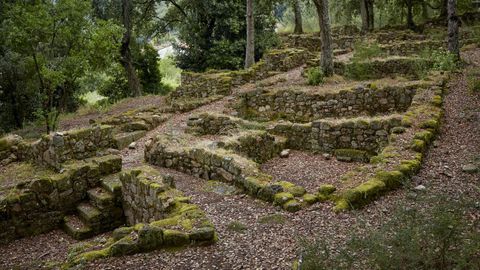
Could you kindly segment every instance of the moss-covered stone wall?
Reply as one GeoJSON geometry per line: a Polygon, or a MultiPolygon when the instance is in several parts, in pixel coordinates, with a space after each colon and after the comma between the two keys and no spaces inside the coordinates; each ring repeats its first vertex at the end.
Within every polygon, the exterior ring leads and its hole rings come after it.
{"type": "Polygon", "coordinates": [[[402,117],[398,115],[391,115],[391,116],[372,118],[358,118],[334,120],[318,120],[305,124],[301,124],[288,122],[280,123],[271,128],[269,132],[287,138],[287,147],[294,149],[331,153],[336,149],[357,149],[375,153],[388,144],[388,137],[393,127],[401,125],[401,121],[402,117]]]}
{"type": "Polygon", "coordinates": [[[51,174],[43,176],[39,178],[31,179],[9,186],[2,186],[0,189],[0,226],[2,229],[0,232],[0,242],[6,242],[16,238],[39,234],[54,229],[58,227],[66,214],[74,209],[77,204],[87,196],[87,190],[92,187],[96,186],[102,177],[120,171],[122,162],[121,157],[110,155],[102,157],[89,159],[82,161],[71,162],[64,165],[61,173],[51,172],[51,174]]]}
{"type": "Polygon", "coordinates": [[[284,119],[297,122],[309,122],[315,119],[319,119],[329,117],[347,117],[363,115],[371,115],[382,114],[405,111],[410,105],[417,86],[416,84],[407,84],[404,86],[386,86],[379,88],[374,84],[350,88],[331,93],[332,92],[300,91],[292,89],[282,90],[258,90],[249,92],[241,95],[239,103],[236,106],[240,116],[247,118],[256,118],[261,120],[280,119],[284,119]]]}

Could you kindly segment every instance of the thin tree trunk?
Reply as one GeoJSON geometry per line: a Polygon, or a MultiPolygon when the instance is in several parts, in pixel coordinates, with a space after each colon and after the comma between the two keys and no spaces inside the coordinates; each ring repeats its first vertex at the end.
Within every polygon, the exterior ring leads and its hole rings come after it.
{"type": "Polygon", "coordinates": [[[255,62],[255,42],[254,37],[255,33],[254,26],[253,5],[254,5],[253,0],[247,0],[246,25],[247,23],[247,42],[246,46],[245,63],[245,67],[246,69],[252,66],[255,62]]]}
{"type": "Polygon", "coordinates": [[[455,55],[458,61],[460,59],[459,38],[459,19],[457,15],[456,14],[456,0],[448,0],[448,49],[451,53],[455,55]]]}
{"type": "Polygon", "coordinates": [[[366,0],[360,0],[360,7],[362,23],[362,32],[367,33],[369,29],[368,15],[367,8],[366,0]]]}
{"type": "Polygon", "coordinates": [[[313,0],[317,10],[319,21],[322,47],[321,50],[321,67],[324,75],[329,76],[333,75],[334,70],[333,63],[333,56],[332,43],[330,23],[328,5],[328,0],[313,0]]]}
{"type": "Polygon", "coordinates": [[[302,16],[302,12],[301,7],[300,0],[294,0],[294,6],[295,22],[295,26],[294,33],[297,34],[301,34],[303,33],[302,16]]]}
{"type": "Polygon", "coordinates": [[[406,0],[407,12],[407,26],[409,29],[414,30],[416,29],[416,26],[413,19],[413,0],[406,0]]]}
{"type": "Polygon", "coordinates": [[[367,0],[367,5],[368,23],[368,27],[369,31],[373,31],[374,29],[374,5],[373,0],[367,0]]]}
{"type": "Polygon", "coordinates": [[[131,53],[130,46],[132,31],[131,13],[132,9],[132,5],[131,0],[122,0],[122,22],[125,29],[125,32],[122,39],[121,48],[121,62],[125,70],[127,77],[129,88],[133,96],[142,96],[142,89],[139,78],[133,65],[133,59],[131,53]]]}

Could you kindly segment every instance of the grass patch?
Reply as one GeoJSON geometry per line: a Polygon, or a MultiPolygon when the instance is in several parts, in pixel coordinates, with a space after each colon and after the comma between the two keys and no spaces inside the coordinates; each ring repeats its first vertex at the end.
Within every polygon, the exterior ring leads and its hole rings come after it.
{"type": "Polygon", "coordinates": [[[246,225],[238,221],[233,221],[228,224],[227,229],[230,231],[238,233],[243,233],[249,228],[246,225]]]}
{"type": "Polygon", "coordinates": [[[259,218],[258,221],[258,223],[263,224],[283,224],[286,222],[286,218],[281,214],[273,214],[265,216],[259,218]]]}
{"type": "Polygon", "coordinates": [[[308,85],[313,85],[315,86],[324,83],[325,79],[325,77],[322,70],[319,69],[321,68],[316,67],[312,67],[314,68],[311,68],[306,71],[307,75],[307,81],[308,85]]]}
{"type": "Polygon", "coordinates": [[[162,76],[162,83],[174,89],[180,85],[181,81],[181,74],[182,70],[180,68],[176,67],[174,58],[172,56],[168,56],[164,58],[159,60],[158,67],[162,76]]]}
{"type": "Polygon", "coordinates": [[[480,93],[480,68],[477,68],[470,70],[467,75],[468,86],[470,91],[474,93],[480,93]]]}

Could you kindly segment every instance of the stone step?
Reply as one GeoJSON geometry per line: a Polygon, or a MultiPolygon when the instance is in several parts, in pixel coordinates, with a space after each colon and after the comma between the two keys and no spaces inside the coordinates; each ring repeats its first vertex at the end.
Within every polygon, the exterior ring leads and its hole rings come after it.
{"type": "Polygon", "coordinates": [[[77,210],[80,217],[86,224],[90,226],[98,224],[102,221],[102,214],[100,210],[99,209],[88,202],[82,202],[77,206],[77,210]]]}
{"type": "Polygon", "coordinates": [[[113,174],[106,177],[102,178],[100,182],[102,187],[106,190],[112,194],[113,194],[116,199],[120,200],[122,195],[122,184],[119,177],[119,174],[113,174]]]}
{"type": "Polygon", "coordinates": [[[76,215],[72,215],[64,217],[63,230],[69,235],[73,238],[77,240],[83,240],[92,237],[94,234],[93,230],[87,225],[76,215]]]}
{"type": "Polygon", "coordinates": [[[114,140],[115,148],[118,149],[123,149],[127,147],[131,143],[137,140],[138,140],[146,135],[146,131],[144,130],[140,130],[138,131],[130,132],[120,133],[114,136],[114,140]]]}
{"type": "Polygon", "coordinates": [[[112,208],[115,207],[115,201],[116,203],[115,196],[111,192],[101,187],[96,187],[87,191],[88,196],[92,205],[102,210],[107,210],[112,208]]]}

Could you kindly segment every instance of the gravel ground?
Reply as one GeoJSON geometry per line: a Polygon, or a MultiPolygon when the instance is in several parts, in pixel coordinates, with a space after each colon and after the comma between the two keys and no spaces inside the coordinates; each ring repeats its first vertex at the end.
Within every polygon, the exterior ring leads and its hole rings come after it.
{"type": "Polygon", "coordinates": [[[339,182],[341,176],[357,167],[362,165],[362,163],[354,162],[349,163],[337,161],[334,157],[327,159],[321,155],[317,155],[307,152],[291,151],[288,158],[283,158],[277,157],[261,165],[261,169],[268,174],[272,175],[275,180],[279,180],[288,181],[304,187],[310,192],[315,192],[318,187],[323,184],[334,184],[339,182]]]}
{"type": "MultiPolygon", "coordinates": [[[[317,236],[327,239],[333,250],[340,246],[351,233],[361,234],[381,226],[400,202],[406,200],[406,194],[412,192],[406,189],[401,189],[382,197],[362,210],[336,214],[331,211],[332,204],[318,204],[296,213],[288,213],[268,204],[243,195],[235,195],[225,196],[206,191],[202,188],[204,180],[169,170],[175,177],[178,188],[191,197],[193,202],[199,204],[216,226],[220,240],[214,245],[206,247],[191,247],[175,252],[161,250],[146,254],[113,258],[93,262],[85,269],[291,269],[291,264],[298,253],[297,240],[301,237],[311,238],[317,236]],[[285,219],[279,223],[260,223],[261,217],[278,213],[285,219]],[[227,225],[233,221],[241,222],[247,227],[242,233],[229,230],[227,225]]],[[[426,192],[433,194],[445,194],[454,198],[462,196],[476,199],[480,198],[479,176],[462,173],[461,166],[480,153],[480,95],[471,96],[467,92],[464,73],[453,77],[445,104],[445,118],[435,148],[431,149],[425,160],[422,171],[413,179],[414,184],[422,184],[427,187],[426,192]]],[[[10,269],[16,266],[21,269],[39,269],[38,261],[61,260],[65,257],[67,244],[75,242],[58,230],[47,234],[18,240],[6,245],[0,246],[0,268],[10,269]]],[[[480,49],[464,55],[477,65],[480,61],[480,49]]],[[[319,168],[305,166],[304,175],[315,175],[319,168]]],[[[177,121],[186,119],[184,115],[178,115],[177,121]]],[[[295,152],[290,162],[295,165],[295,152]]],[[[157,133],[168,128],[160,127],[157,133]]],[[[179,125],[174,120],[170,125],[179,125]]],[[[307,177],[294,177],[298,179],[307,179],[307,177]]]]}

